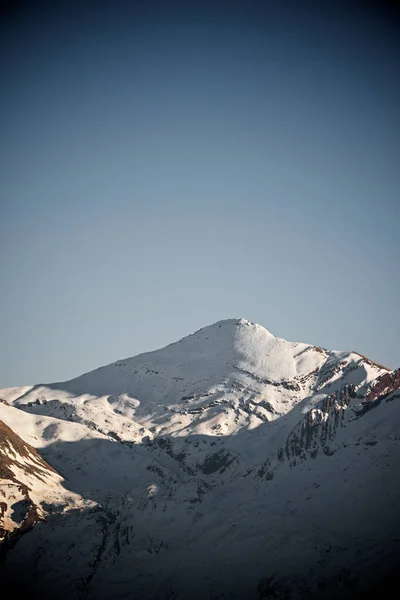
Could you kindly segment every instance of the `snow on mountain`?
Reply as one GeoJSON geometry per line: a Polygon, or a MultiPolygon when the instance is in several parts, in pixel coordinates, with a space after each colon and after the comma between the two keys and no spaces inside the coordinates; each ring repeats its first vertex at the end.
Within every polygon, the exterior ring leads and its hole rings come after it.
{"type": "MultiPolygon", "coordinates": [[[[362,598],[392,574],[400,548],[398,463],[400,434],[399,375],[354,352],[340,352],[280,339],[264,328],[243,318],[218,322],[160,350],[116,362],[67,382],[1,390],[0,418],[63,476],[57,482],[58,510],[46,511],[45,519],[8,552],[4,567],[13,582],[23,563],[27,579],[37,595],[56,595],[60,598],[203,598],[362,598]],[[68,505],[76,510],[61,510],[68,505]]],[[[49,501],[38,496],[35,503],[41,511],[49,501]]]]}

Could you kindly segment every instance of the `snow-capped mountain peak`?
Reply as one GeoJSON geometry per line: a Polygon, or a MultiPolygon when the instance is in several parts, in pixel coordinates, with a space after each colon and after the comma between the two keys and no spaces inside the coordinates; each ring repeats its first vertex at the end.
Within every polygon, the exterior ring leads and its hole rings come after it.
{"type": "Polygon", "coordinates": [[[66,382],[3,391],[5,399],[26,410],[58,418],[66,416],[87,425],[96,423],[96,430],[126,441],[139,442],[144,438],[160,435],[229,435],[243,429],[259,427],[263,422],[277,419],[288,412],[301,400],[315,393],[330,393],[345,384],[366,385],[384,370],[356,353],[331,352],[309,344],[290,342],[275,336],[262,326],[242,318],[219,321],[159,350],[120,360],[66,382]]]}
{"type": "MultiPolygon", "coordinates": [[[[114,362],[69,381],[0,390],[0,419],[25,442],[21,460],[33,461],[46,471],[31,446],[61,475],[49,470],[48,482],[58,509],[50,515],[40,482],[30,479],[38,512],[48,522],[37,526],[6,559],[7,570],[17,578],[21,565],[25,565],[40,594],[77,600],[140,597],[156,600],[187,598],[287,598],[298,599],[359,598],[392,568],[400,537],[397,514],[400,492],[397,482],[400,375],[355,352],[332,351],[310,344],[286,341],[247,319],[227,319],[203,328],[161,349],[114,362]]],[[[5,460],[10,464],[8,446],[5,460]]]]}

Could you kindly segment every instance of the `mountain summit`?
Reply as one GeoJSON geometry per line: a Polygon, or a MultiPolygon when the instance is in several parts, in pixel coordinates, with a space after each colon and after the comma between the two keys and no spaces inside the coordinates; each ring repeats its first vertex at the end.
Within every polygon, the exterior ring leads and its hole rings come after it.
{"type": "Polygon", "coordinates": [[[40,522],[12,548],[2,545],[6,558],[0,576],[16,582],[23,567],[30,594],[80,600],[132,598],[165,599],[248,599],[285,598],[298,599],[365,598],[371,589],[376,597],[384,580],[394,574],[400,549],[400,529],[397,509],[400,499],[398,479],[400,411],[400,371],[391,371],[354,352],[331,351],[317,346],[280,339],[261,326],[243,319],[231,319],[217,322],[159,350],[116,361],[70,381],[1,390],[0,417],[7,440],[0,445],[4,479],[0,484],[4,499],[0,527],[17,527],[14,504],[22,500],[15,489],[22,483],[25,500],[32,499],[40,522]]]}

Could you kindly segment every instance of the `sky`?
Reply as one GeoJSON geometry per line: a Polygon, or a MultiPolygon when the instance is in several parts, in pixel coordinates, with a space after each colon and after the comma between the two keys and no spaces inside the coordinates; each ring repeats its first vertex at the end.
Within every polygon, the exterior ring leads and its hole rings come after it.
{"type": "Polygon", "coordinates": [[[66,380],[120,358],[159,348],[217,320],[241,316],[262,324],[280,338],[317,344],[330,349],[356,350],[391,368],[400,367],[399,116],[399,16],[391,2],[200,2],[48,2],[32,1],[6,4],[1,24],[0,253],[0,387],[66,380]]]}

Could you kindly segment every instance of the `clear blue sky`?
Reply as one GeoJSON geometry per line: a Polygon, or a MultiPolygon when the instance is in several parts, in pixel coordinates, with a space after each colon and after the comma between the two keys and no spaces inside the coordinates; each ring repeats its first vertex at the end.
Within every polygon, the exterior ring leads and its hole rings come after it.
{"type": "Polygon", "coordinates": [[[149,2],[81,3],[20,3],[3,18],[1,58],[1,215],[0,387],[64,380],[120,358],[160,347],[219,319],[242,316],[262,324],[280,337],[314,343],[333,349],[355,349],[392,368],[400,366],[399,181],[399,22],[391,3],[309,2],[255,3],[188,3],[181,5],[149,2]]]}

